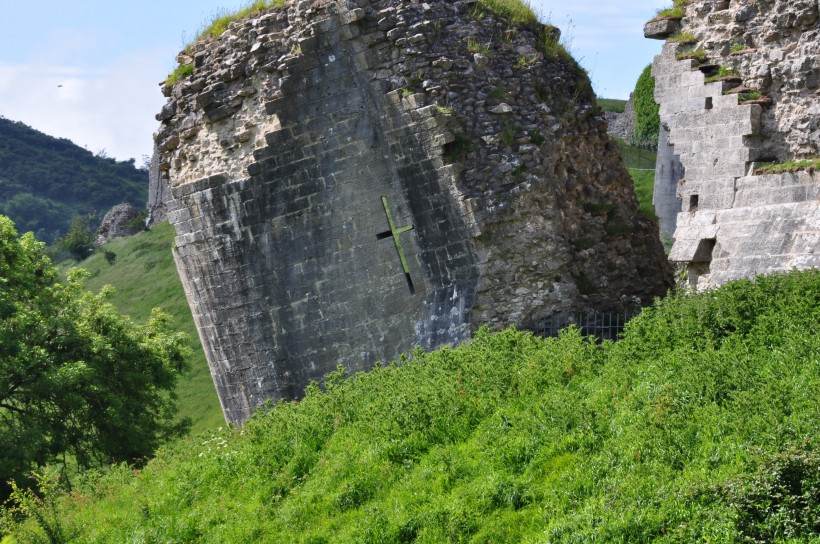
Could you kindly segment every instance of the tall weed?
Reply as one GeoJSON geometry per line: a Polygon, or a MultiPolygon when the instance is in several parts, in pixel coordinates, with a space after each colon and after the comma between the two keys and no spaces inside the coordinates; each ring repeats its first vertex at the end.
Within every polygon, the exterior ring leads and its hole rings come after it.
{"type": "Polygon", "coordinates": [[[166,447],[141,472],[102,477],[94,486],[104,490],[55,499],[61,525],[81,542],[164,541],[230,542],[631,542],[817,542],[817,432],[820,415],[820,272],[803,272],[740,281],[705,294],[680,293],[657,302],[628,324],[623,341],[594,344],[570,329],[556,339],[541,339],[513,329],[494,334],[482,328],[468,344],[427,353],[419,351],[401,361],[349,377],[340,369],[321,387],[313,385],[299,404],[281,402],[259,411],[244,427],[206,434],[166,447]]]}

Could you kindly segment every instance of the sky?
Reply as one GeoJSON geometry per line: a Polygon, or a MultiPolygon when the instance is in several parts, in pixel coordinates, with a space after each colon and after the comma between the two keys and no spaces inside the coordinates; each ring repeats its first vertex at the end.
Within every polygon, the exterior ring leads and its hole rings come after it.
{"type": "MultiPolygon", "coordinates": [[[[215,13],[244,5],[243,0],[141,0],[137,2],[110,0],[41,0],[31,3],[15,0],[0,0],[0,10],[6,23],[0,37],[0,116],[24,123],[50,135],[69,139],[95,153],[102,152],[119,160],[134,158],[139,166],[152,149],[152,135],[159,123],[153,118],[165,102],[159,84],[176,65],[175,58],[184,45],[215,13]]],[[[542,20],[562,29],[562,43],[589,72],[597,95],[609,98],[627,98],[642,70],[660,50],[660,42],[643,39],[642,24],[672,0],[531,0],[531,4],[542,20]]]]}

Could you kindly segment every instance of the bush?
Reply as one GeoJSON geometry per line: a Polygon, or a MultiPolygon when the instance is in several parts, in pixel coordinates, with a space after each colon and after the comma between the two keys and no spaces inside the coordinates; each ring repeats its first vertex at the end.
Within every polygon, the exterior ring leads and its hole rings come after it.
{"type": "Polygon", "coordinates": [[[657,302],[628,324],[622,341],[595,344],[571,329],[556,339],[541,339],[513,329],[493,334],[482,328],[469,343],[428,353],[419,350],[395,363],[348,377],[343,368],[329,375],[323,387],[313,384],[300,403],[282,402],[262,408],[242,429],[221,430],[169,445],[139,473],[118,470],[56,501],[59,526],[79,542],[485,542],[622,543],[756,542],[750,538],[791,544],[817,542],[817,433],[820,417],[820,271],[808,271],[740,281],[704,294],[679,293],[657,302]]]}
{"type": "Polygon", "coordinates": [[[55,248],[60,251],[69,253],[76,261],[80,261],[90,256],[96,248],[96,233],[91,227],[92,216],[73,216],[69,231],[63,236],[56,239],[54,243],[55,248]]]}
{"type": "Polygon", "coordinates": [[[633,95],[633,101],[636,119],[632,145],[648,149],[656,149],[659,135],[660,125],[659,106],[654,99],[655,81],[651,71],[651,64],[644,69],[638,80],[633,95]]]}
{"type": "Polygon", "coordinates": [[[44,246],[29,233],[18,237],[10,220],[0,215],[0,452],[0,502],[7,497],[9,480],[22,487],[30,483],[29,471],[52,463],[85,468],[116,461],[141,462],[164,441],[183,432],[188,424],[175,421],[174,386],[183,366],[185,336],[167,331],[167,317],[157,310],[144,326],[118,314],[105,300],[106,291],[96,296],[84,290],[82,282],[88,273],[80,269],[71,269],[65,281],[58,281],[57,273],[43,252],[44,246]]]}

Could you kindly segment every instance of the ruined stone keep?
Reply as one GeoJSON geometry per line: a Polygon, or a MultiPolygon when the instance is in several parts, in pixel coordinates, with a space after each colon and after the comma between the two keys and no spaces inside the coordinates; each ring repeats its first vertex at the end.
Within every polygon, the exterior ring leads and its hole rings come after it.
{"type": "Polygon", "coordinates": [[[287,1],[284,7],[233,23],[220,38],[200,42],[178,57],[194,73],[163,89],[169,101],[158,116],[158,169],[172,187],[168,216],[176,228],[175,257],[228,422],[240,423],[267,399],[298,399],[306,385],[342,364],[352,373],[420,347],[431,348],[463,341],[480,325],[529,327],[558,309],[615,308],[625,297],[647,301],[666,290],[672,278],[653,224],[639,214],[631,182],[610,139],[585,73],[556,44],[558,30],[538,24],[516,26],[472,1],[287,1]]]}
{"type": "Polygon", "coordinates": [[[668,40],[652,65],[656,83],[655,99],[660,104],[661,128],[654,197],[662,233],[674,241],[669,259],[683,264],[687,283],[702,288],[760,274],[820,266],[820,174],[810,170],[756,176],[755,171],[762,163],[820,158],[820,3],[816,0],[692,0],[686,6],[683,20],[653,20],[644,27],[647,37],[668,40]]]}

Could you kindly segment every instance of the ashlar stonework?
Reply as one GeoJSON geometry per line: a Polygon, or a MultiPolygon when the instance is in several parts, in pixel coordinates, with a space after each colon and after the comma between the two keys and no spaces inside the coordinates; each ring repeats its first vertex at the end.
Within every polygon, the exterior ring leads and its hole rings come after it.
{"type": "Polygon", "coordinates": [[[661,33],[656,22],[647,24],[646,36],[663,39],[679,32],[693,36],[693,43],[667,42],[652,65],[656,82],[655,99],[660,105],[661,127],[654,199],[663,236],[674,240],[669,259],[683,266],[685,282],[701,289],[753,275],[820,266],[820,174],[810,171],[771,175],[753,175],[760,163],[820,158],[820,3],[816,0],[692,0],[686,6],[686,16],[661,33]]]}
{"type": "Polygon", "coordinates": [[[639,214],[630,179],[606,133],[604,115],[596,109],[588,78],[572,59],[555,48],[556,28],[515,25],[469,1],[358,0],[331,2],[286,2],[285,7],[234,23],[219,39],[199,43],[178,58],[194,67],[193,76],[163,90],[168,97],[156,136],[161,170],[169,180],[174,203],[168,215],[177,230],[175,256],[228,422],[240,423],[267,399],[299,399],[305,386],[341,364],[352,373],[420,347],[431,348],[464,341],[479,325],[529,327],[558,309],[615,308],[624,297],[648,300],[665,292],[672,278],[653,224],[639,214]]]}

